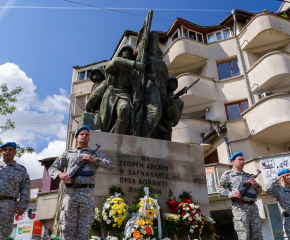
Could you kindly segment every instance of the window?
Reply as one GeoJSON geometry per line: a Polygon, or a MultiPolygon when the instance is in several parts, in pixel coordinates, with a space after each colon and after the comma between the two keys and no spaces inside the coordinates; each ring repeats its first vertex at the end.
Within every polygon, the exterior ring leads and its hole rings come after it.
{"type": "Polygon", "coordinates": [[[222,79],[229,78],[231,77],[240,75],[239,69],[238,66],[237,59],[234,59],[232,60],[218,64],[219,78],[222,79]]]}
{"type": "Polygon", "coordinates": [[[130,45],[135,46],[136,46],[137,37],[136,39],[136,37],[132,37],[131,35],[130,39],[131,37],[130,41],[130,45]]]}
{"type": "Polygon", "coordinates": [[[178,28],[172,36],[172,42],[178,38],[179,38],[178,28]]]}
{"type": "Polygon", "coordinates": [[[236,102],[227,104],[225,105],[227,118],[229,120],[233,120],[242,119],[242,116],[240,114],[244,111],[248,109],[248,102],[247,100],[243,100],[243,101],[236,102]]]}
{"type": "Polygon", "coordinates": [[[90,77],[91,70],[86,70],[88,71],[79,72],[78,75],[78,81],[81,81],[86,79],[90,77]]]}
{"type": "Polygon", "coordinates": [[[204,42],[203,40],[203,36],[202,34],[188,29],[183,26],[182,27],[182,36],[188,38],[195,40],[195,41],[204,42]]]}
{"type": "Polygon", "coordinates": [[[207,34],[207,38],[208,42],[209,43],[217,41],[231,37],[230,29],[228,28],[226,29],[212,33],[207,34]]]}
{"type": "Polygon", "coordinates": [[[81,115],[84,111],[85,113],[85,106],[87,101],[89,97],[89,95],[85,95],[85,96],[76,97],[75,100],[74,116],[75,115],[81,115]]]}
{"type": "Polygon", "coordinates": [[[218,154],[216,149],[215,151],[210,154],[206,157],[205,156],[204,161],[205,165],[208,164],[215,163],[219,163],[218,154]]]}

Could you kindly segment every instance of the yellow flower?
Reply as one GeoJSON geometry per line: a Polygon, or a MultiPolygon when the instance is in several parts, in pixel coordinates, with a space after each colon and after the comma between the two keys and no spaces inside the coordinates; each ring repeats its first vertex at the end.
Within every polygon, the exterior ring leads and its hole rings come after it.
{"type": "Polygon", "coordinates": [[[140,201],[139,204],[142,205],[143,205],[143,201],[140,201]]]}
{"type": "Polygon", "coordinates": [[[126,215],[127,211],[126,208],[125,210],[124,208],[123,211],[126,215]]]}
{"type": "Polygon", "coordinates": [[[118,211],[118,214],[121,215],[122,215],[122,211],[118,211]]]}
{"type": "Polygon", "coordinates": [[[116,227],[117,227],[117,224],[114,224],[111,226],[116,227]]]}
{"type": "Polygon", "coordinates": [[[141,219],[137,221],[137,225],[142,226],[146,225],[145,224],[145,221],[141,219]]]}
{"type": "Polygon", "coordinates": [[[203,228],[203,226],[200,227],[203,228]]]}
{"type": "Polygon", "coordinates": [[[119,218],[115,218],[114,221],[115,222],[117,223],[119,220],[119,218]]]}
{"type": "Polygon", "coordinates": [[[108,198],[107,201],[110,201],[111,199],[112,198],[108,198]]]}
{"type": "Polygon", "coordinates": [[[123,223],[123,221],[119,220],[118,223],[118,225],[122,225],[123,223]]]}
{"type": "Polygon", "coordinates": [[[107,215],[106,211],[103,215],[107,215]]]}
{"type": "Polygon", "coordinates": [[[198,228],[198,225],[196,225],[196,228],[198,228]]]}
{"type": "Polygon", "coordinates": [[[127,216],[124,216],[120,219],[123,221],[125,221],[126,217],[127,216]]]}
{"type": "Polygon", "coordinates": [[[154,210],[148,210],[147,213],[148,216],[151,217],[154,215],[154,210]]]}
{"type": "Polygon", "coordinates": [[[114,210],[112,210],[112,215],[115,215],[116,213],[116,211],[114,210]]]}
{"type": "Polygon", "coordinates": [[[153,226],[153,222],[149,221],[151,220],[146,220],[146,222],[152,226],[153,226]]]}

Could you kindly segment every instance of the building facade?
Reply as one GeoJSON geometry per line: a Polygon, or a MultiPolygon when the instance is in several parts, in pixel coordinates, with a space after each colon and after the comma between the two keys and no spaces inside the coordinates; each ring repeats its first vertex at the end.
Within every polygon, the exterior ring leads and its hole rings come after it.
{"type": "MultiPolygon", "coordinates": [[[[215,26],[200,26],[180,18],[176,20],[167,32],[159,32],[160,45],[170,74],[177,76],[179,86],[177,92],[200,77],[199,82],[184,95],[180,98],[184,101],[183,115],[179,123],[173,130],[172,141],[199,145],[203,146],[205,168],[207,176],[211,215],[217,222],[217,231],[227,239],[237,239],[233,229],[231,206],[231,201],[220,196],[217,190],[219,179],[224,171],[231,169],[230,158],[231,154],[238,151],[243,151],[246,162],[245,171],[256,175],[257,169],[263,172],[257,178],[258,183],[265,189],[265,184],[276,176],[279,171],[290,166],[290,114],[290,22],[289,18],[290,8],[290,3],[283,3],[277,13],[265,11],[257,14],[236,9],[215,26]]],[[[74,133],[77,129],[81,113],[85,111],[85,105],[93,84],[89,78],[91,69],[96,66],[105,67],[107,60],[80,67],[74,65],[72,80],[70,114],[67,137],[67,149],[75,147],[74,133]]],[[[257,202],[263,223],[263,233],[264,239],[281,239],[282,227],[276,200],[263,191],[257,202]]],[[[122,44],[131,44],[135,50],[137,32],[125,31],[111,59],[116,57],[122,44]]]]}

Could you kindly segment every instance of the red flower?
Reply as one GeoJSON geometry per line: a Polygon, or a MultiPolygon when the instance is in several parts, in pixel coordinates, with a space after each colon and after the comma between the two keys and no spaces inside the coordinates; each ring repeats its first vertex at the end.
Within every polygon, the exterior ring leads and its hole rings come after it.
{"type": "Polygon", "coordinates": [[[198,225],[201,226],[202,224],[202,222],[199,222],[198,225]]]}
{"type": "Polygon", "coordinates": [[[192,207],[188,207],[190,212],[194,209],[190,208],[192,207]]]}
{"type": "Polygon", "coordinates": [[[194,218],[195,214],[193,214],[192,213],[191,218],[194,218]]]}
{"type": "Polygon", "coordinates": [[[198,233],[199,231],[199,229],[195,229],[195,232],[198,233]]]}
{"type": "Polygon", "coordinates": [[[184,212],[182,212],[182,216],[183,216],[187,213],[184,212]]]}
{"type": "Polygon", "coordinates": [[[189,223],[188,221],[189,225],[193,225],[193,221],[189,221],[189,223]]]}
{"type": "Polygon", "coordinates": [[[186,223],[182,223],[183,227],[186,227],[187,224],[186,223]]]}
{"type": "Polygon", "coordinates": [[[196,225],[196,223],[197,222],[193,221],[193,225],[196,225]]]}
{"type": "Polygon", "coordinates": [[[182,202],[189,203],[190,204],[191,203],[190,199],[182,199],[182,202]]]}

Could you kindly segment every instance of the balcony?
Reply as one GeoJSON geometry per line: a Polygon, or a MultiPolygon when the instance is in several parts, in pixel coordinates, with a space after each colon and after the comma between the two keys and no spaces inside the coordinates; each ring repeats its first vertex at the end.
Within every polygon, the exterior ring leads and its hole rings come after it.
{"type": "Polygon", "coordinates": [[[177,38],[171,45],[165,53],[165,62],[167,63],[169,72],[170,74],[177,75],[183,72],[189,72],[195,69],[202,67],[206,64],[207,58],[207,53],[206,44],[201,43],[187,38],[177,38]]]}
{"type": "Polygon", "coordinates": [[[272,51],[276,49],[287,45],[290,41],[290,21],[281,17],[266,13],[262,13],[253,18],[240,33],[238,36],[242,49],[242,50],[247,51],[253,53],[260,53],[272,51]]]}
{"type": "Polygon", "coordinates": [[[272,95],[261,100],[242,113],[241,114],[246,121],[250,132],[253,130],[255,131],[254,135],[251,138],[255,140],[258,140],[263,142],[279,144],[284,144],[290,141],[289,130],[290,132],[290,116],[289,112],[290,106],[290,94],[286,93],[281,93],[272,95]]]}
{"type": "Polygon", "coordinates": [[[48,220],[52,220],[54,217],[56,209],[58,194],[58,190],[53,190],[51,191],[38,193],[37,213],[36,221],[37,220],[41,220],[43,221],[48,220]]]}
{"type": "Polygon", "coordinates": [[[249,79],[250,83],[250,86],[253,86],[253,92],[260,94],[264,92],[273,92],[273,90],[290,86],[290,53],[283,51],[276,51],[265,55],[254,64],[248,72],[249,79]]]}
{"type": "Polygon", "coordinates": [[[188,90],[187,94],[186,94],[180,97],[184,102],[184,107],[185,113],[187,108],[191,108],[195,107],[199,105],[208,104],[214,101],[216,101],[215,88],[215,84],[213,79],[202,77],[198,75],[190,73],[187,73],[177,76],[178,80],[178,90],[177,88],[176,93],[185,87],[190,85],[191,84],[200,77],[200,79],[198,83],[188,90]]]}

